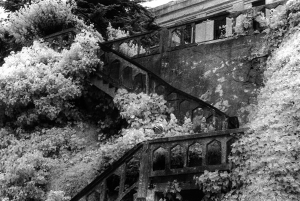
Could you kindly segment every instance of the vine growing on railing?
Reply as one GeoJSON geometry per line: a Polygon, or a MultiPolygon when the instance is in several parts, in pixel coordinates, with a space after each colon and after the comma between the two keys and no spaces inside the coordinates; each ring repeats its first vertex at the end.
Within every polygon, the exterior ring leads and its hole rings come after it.
{"type": "Polygon", "coordinates": [[[163,198],[162,198],[158,201],[173,201],[177,200],[182,201],[183,198],[182,197],[180,193],[181,192],[181,188],[179,182],[176,180],[175,180],[171,182],[170,181],[168,182],[166,187],[163,193],[163,198]]]}
{"type": "MultiPolygon", "coordinates": [[[[118,51],[126,56],[131,57],[132,57],[138,54],[138,50],[139,46],[137,43],[137,41],[131,40],[121,43],[118,47],[112,47],[114,48],[118,48],[118,51]]],[[[116,29],[112,27],[110,23],[109,24],[108,28],[107,26],[107,31],[108,41],[117,39],[129,36],[129,32],[119,29],[121,28],[116,29]]],[[[141,45],[140,47],[140,52],[141,54],[146,52],[146,51],[141,45]]]]}
{"type": "Polygon", "coordinates": [[[211,200],[216,201],[220,201],[225,199],[226,198],[226,194],[234,189],[236,184],[232,180],[232,175],[226,171],[222,172],[220,171],[210,172],[206,170],[205,170],[203,174],[199,176],[195,176],[194,179],[196,180],[196,184],[198,184],[200,190],[205,194],[201,201],[209,201],[211,200]]]}

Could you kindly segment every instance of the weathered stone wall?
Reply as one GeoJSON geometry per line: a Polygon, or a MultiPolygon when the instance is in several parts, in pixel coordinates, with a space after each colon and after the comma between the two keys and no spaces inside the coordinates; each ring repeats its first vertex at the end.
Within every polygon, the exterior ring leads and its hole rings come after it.
{"type": "Polygon", "coordinates": [[[263,85],[263,71],[267,57],[267,53],[265,47],[263,35],[246,36],[204,43],[187,47],[178,47],[168,50],[163,53],[135,59],[137,61],[160,76],[170,84],[177,88],[201,99],[215,106],[230,116],[238,116],[242,125],[246,123],[248,114],[251,109],[251,104],[255,104],[258,89],[263,85]]]}

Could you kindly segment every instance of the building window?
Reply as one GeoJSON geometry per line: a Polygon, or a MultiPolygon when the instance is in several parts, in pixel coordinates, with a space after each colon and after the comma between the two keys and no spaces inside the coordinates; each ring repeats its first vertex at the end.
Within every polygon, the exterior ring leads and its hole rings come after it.
{"type": "Polygon", "coordinates": [[[252,7],[256,7],[261,6],[266,4],[265,0],[257,0],[259,1],[252,2],[252,7]]]}

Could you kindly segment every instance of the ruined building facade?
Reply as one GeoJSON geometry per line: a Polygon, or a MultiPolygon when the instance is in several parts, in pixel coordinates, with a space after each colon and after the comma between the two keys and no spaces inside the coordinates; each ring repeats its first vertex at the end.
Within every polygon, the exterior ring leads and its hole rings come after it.
{"type": "MultiPolygon", "coordinates": [[[[110,96],[114,97],[118,88],[125,88],[129,91],[136,93],[142,92],[163,95],[169,106],[174,108],[174,112],[178,119],[190,116],[195,126],[195,131],[201,134],[178,137],[159,139],[145,142],[137,145],[96,178],[87,186],[70,200],[75,201],[158,201],[164,197],[164,191],[179,183],[183,200],[192,201],[201,200],[203,194],[195,183],[192,177],[202,174],[205,170],[214,171],[230,171],[231,165],[228,160],[232,143],[236,140],[236,136],[244,133],[249,113],[256,102],[257,92],[263,85],[263,73],[268,55],[264,37],[265,23],[272,20],[283,8],[286,1],[258,0],[180,0],[152,9],[158,17],[157,22],[162,28],[158,30],[102,43],[97,56],[105,63],[97,71],[91,81],[96,87],[110,96]]],[[[45,38],[47,42],[59,41],[58,46],[67,43],[77,31],[70,29],[45,38]]],[[[167,199],[176,201],[176,195],[167,199]]]]}
{"type": "Polygon", "coordinates": [[[152,9],[158,17],[157,22],[162,28],[156,31],[136,35],[111,41],[101,44],[102,50],[99,57],[106,62],[105,68],[92,81],[97,87],[113,97],[115,93],[116,88],[123,87],[134,92],[143,91],[147,93],[154,92],[164,96],[170,106],[174,107],[176,116],[180,118],[185,117],[190,117],[195,125],[195,130],[203,131],[199,120],[205,117],[207,123],[213,125],[213,129],[208,132],[194,135],[153,140],[140,144],[127,153],[111,167],[99,176],[74,197],[72,201],[78,200],[91,201],[131,201],[138,200],[157,201],[161,199],[176,200],[176,192],[165,198],[163,193],[179,184],[181,191],[182,200],[194,201],[202,199],[203,194],[192,178],[196,175],[201,175],[205,170],[214,171],[230,171],[232,165],[227,161],[231,150],[231,145],[236,139],[236,134],[242,134],[246,129],[244,128],[248,120],[248,115],[256,101],[258,91],[263,85],[263,73],[268,57],[265,35],[266,23],[274,20],[274,16],[282,11],[285,1],[259,0],[180,0],[152,9]]]}

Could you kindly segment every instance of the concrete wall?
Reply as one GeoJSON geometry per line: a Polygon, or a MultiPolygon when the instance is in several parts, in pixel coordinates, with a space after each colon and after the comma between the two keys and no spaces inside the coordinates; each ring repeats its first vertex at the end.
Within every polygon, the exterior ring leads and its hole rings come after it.
{"type": "Polygon", "coordinates": [[[231,116],[238,116],[241,124],[246,124],[248,114],[251,109],[251,104],[255,103],[258,90],[263,84],[263,71],[267,57],[263,36],[261,33],[260,35],[244,36],[237,38],[223,39],[205,43],[197,44],[187,47],[178,47],[165,51],[162,55],[158,54],[134,59],[160,76],[169,83],[175,87],[201,99],[213,105],[221,110],[231,116]]]}

